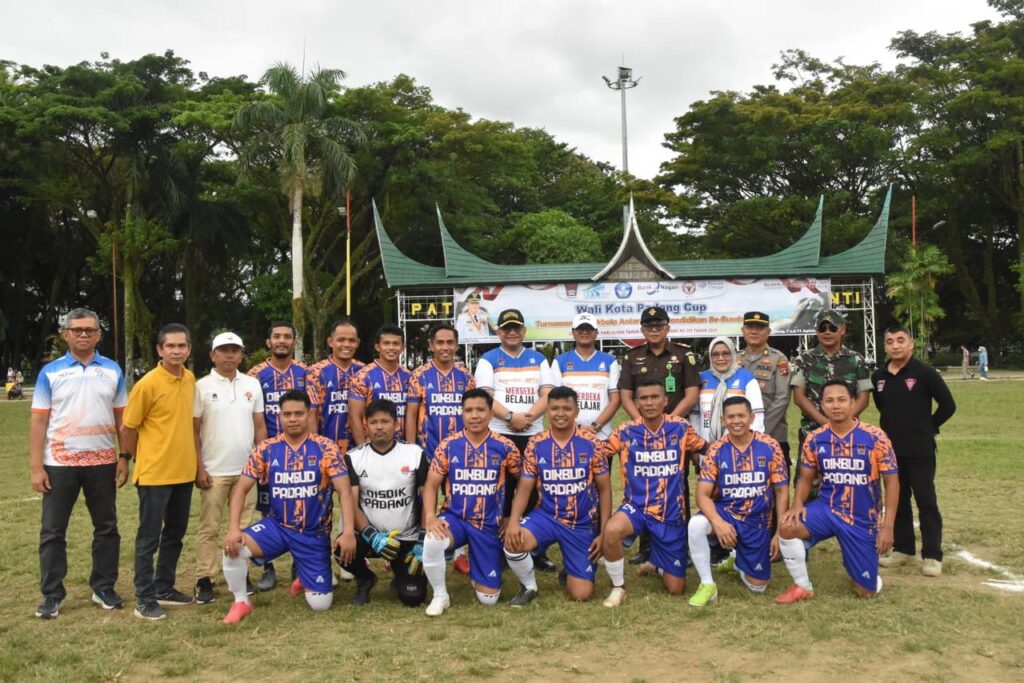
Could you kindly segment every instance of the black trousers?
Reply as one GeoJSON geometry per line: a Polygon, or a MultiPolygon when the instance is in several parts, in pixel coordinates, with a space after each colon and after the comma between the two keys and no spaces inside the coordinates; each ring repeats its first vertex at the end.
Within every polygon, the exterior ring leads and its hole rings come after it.
{"type": "Polygon", "coordinates": [[[39,551],[41,581],[40,589],[43,596],[62,600],[67,596],[63,581],[68,572],[66,534],[73,508],[82,490],[93,526],[91,587],[96,592],[113,588],[118,576],[120,537],[117,526],[116,505],[115,464],[76,467],[45,466],[52,490],[43,495],[39,551]]]}
{"type": "Polygon", "coordinates": [[[139,524],[135,546],[135,586],[137,602],[141,603],[155,600],[156,596],[174,588],[177,566],[183,545],[182,540],[187,530],[193,486],[193,482],[179,484],[151,486],[137,486],[140,504],[139,513],[139,524]],[[155,570],[153,560],[159,549],[155,570]]]}
{"type": "Polygon", "coordinates": [[[916,553],[911,497],[916,502],[921,532],[922,558],[942,561],[943,555],[941,546],[942,534],[942,518],[938,507],[934,481],[936,470],[936,459],[934,455],[930,457],[898,459],[900,491],[899,504],[895,519],[893,549],[899,552],[912,555],[916,553]]]}
{"type": "MultiPolygon", "coordinates": [[[[408,570],[408,564],[403,560],[416,544],[416,541],[400,541],[401,548],[397,558],[389,562],[393,577],[392,586],[401,601],[408,606],[418,606],[425,601],[427,594],[427,580],[425,574],[411,575],[408,570]]],[[[347,565],[343,565],[344,569],[355,576],[358,583],[375,575],[367,564],[365,559],[379,557],[359,533],[356,533],[357,548],[353,561],[347,565]]]]}

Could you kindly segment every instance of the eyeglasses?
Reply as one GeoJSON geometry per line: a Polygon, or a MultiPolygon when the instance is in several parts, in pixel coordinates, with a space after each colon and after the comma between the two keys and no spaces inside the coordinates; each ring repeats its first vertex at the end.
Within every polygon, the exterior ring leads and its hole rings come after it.
{"type": "Polygon", "coordinates": [[[710,355],[711,358],[728,358],[732,356],[732,353],[728,351],[723,351],[719,352],[712,352],[710,355]]]}
{"type": "Polygon", "coordinates": [[[500,331],[511,333],[517,333],[523,331],[523,326],[518,324],[509,324],[499,328],[500,331]]]}
{"type": "Polygon", "coordinates": [[[647,324],[643,324],[641,329],[652,331],[659,331],[663,330],[667,327],[667,323],[651,323],[647,324]]]}
{"type": "Polygon", "coordinates": [[[832,323],[826,321],[818,325],[817,330],[819,332],[837,332],[839,328],[832,323]]]}
{"type": "Polygon", "coordinates": [[[87,337],[92,336],[99,332],[99,328],[77,327],[72,328],[65,328],[65,331],[76,337],[87,337]]]}

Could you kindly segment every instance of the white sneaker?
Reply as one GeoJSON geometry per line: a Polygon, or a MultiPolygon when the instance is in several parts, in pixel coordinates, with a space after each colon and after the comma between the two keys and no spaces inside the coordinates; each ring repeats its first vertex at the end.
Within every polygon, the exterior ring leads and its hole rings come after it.
{"type": "Polygon", "coordinates": [[[922,561],[921,569],[923,576],[936,577],[941,576],[942,572],[942,562],[932,558],[927,558],[922,561]]]}
{"type": "Polygon", "coordinates": [[[613,586],[607,598],[602,603],[604,607],[613,608],[620,607],[626,598],[626,591],[624,587],[613,586]]]}
{"type": "Polygon", "coordinates": [[[450,599],[448,595],[442,596],[434,596],[425,611],[427,616],[442,616],[450,606],[450,599]]]}
{"type": "Polygon", "coordinates": [[[898,567],[910,563],[916,559],[916,556],[896,551],[891,551],[890,553],[879,558],[879,565],[886,568],[898,567]]]}

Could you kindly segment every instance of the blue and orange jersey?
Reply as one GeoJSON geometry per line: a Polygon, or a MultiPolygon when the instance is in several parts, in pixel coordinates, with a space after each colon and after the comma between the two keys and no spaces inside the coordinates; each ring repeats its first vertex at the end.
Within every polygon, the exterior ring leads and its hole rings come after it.
{"type": "Polygon", "coordinates": [[[302,363],[292,360],[285,372],[280,372],[268,361],[264,361],[253,367],[248,371],[248,375],[256,378],[260,383],[264,398],[264,415],[269,439],[283,432],[280,416],[279,400],[281,395],[287,391],[295,389],[306,391],[307,387],[307,367],[302,363]]]}
{"type": "Polygon", "coordinates": [[[431,459],[442,439],[463,429],[462,410],[462,397],[465,392],[475,387],[474,378],[467,368],[457,363],[446,373],[442,371],[431,361],[413,371],[408,384],[408,401],[411,410],[419,411],[409,416],[409,419],[416,419],[418,414],[418,431],[417,442],[431,459]]]}
{"type": "Polygon", "coordinates": [[[351,429],[348,423],[348,380],[363,368],[364,364],[354,360],[347,369],[341,367],[331,356],[309,368],[307,378],[307,391],[313,407],[319,409],[320,419],[318,433],[334,441],[339,447],[344,455],[347,451],[352,439],[351,429]]]}
{"type": "Polygon", "coordinates": [[[566,443],[560,444],[549,430],[531,438],[526,447],[522,461],[522,480],[540,480],[538,507],[557,521],[571,528],[592,526],[600,512],[595,503],[598,499],[594,479],[609,472],[608,462],[601,443],[596,437],[576,430],[566,443]]]}
{"type": "Polygon", "coordinates": [[[677,525],[685,524],[688,514],[687,504],[686,453],[703,451],[708,445],[685,419],[666,414],[656,431],[650,430],[640,418],[621,424],[612,434],[607,442],[606,453],[610,456],[616,453],[620,456],[620,470],[625,501],[660,522],[677,525]]]}
{"type": "Polygon", "coordinates": [[[882,504],[880,475],[898,473],[896,458],[890,440],[881,428],[858,421],[852,430],[844,436],[837,435],[827,424],[809,433],[802,450],[801,466],[818,472],[821,477],[819,498],[827,502],[832,512],[845,523],[876,529],[882,504]]]}
{"type": "Polygon", "coordinates": [[[269,491],[270,515],[284,527],[303,533],[329,533],[331,525],[333,480],[349,474],[344,458],[336,444],[322,436],[309,434],[299,447],[291,448],[283,434],[262,442],[252,451],[242,474],[257,481],[266,480],[269,491]]]}
{"type": "Polygon", "coordinates": [[[439,445],[430,466],[432,471],[445,478],[445,501],[442,510],[451,512],[476,528],[482,528],[499,524],[503,509],[505,490],[506,475],[518,476],[520,472],[520,454],[514,443],[506,437],[492,432],[477,446],[462,431],[445,438],[439,445]]]}
{"type": "Polygon", "coordinates": [[[379,399],[386,399],[395,403],[397,410],[396,431],[396,438],[403,441],[405,437],[404,423],[406,411],[407,393],[408,385],[411,373],[400,365],[394,373],[390,373],[386,370],[375,360],[350,377],[348,388],[349,399],[367,403],[379,399]]]}
{"type": "Polygon", "coordinates": [[[782,487],[781,495],[788,495],[788,474],[784,456],[778,442],[763,433],[752,432],[753,438],[749,445],[743,449],[734,444],[728,434],[711,445],[701,461],[699,481],[714,484],[718,490],[717,500],[732,516],[762,529],[770,528],[771,515],[775,502],[775,487],[782,487]]]}

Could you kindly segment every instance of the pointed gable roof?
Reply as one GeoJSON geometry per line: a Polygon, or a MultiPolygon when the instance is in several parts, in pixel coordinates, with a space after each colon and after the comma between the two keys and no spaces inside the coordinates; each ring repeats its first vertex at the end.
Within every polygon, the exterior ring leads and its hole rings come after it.
{"type": "Polygon", "coordinates": [[[633,197],[630,195],[628,221],[621,241],[616,253],[602,269],[592,276],[591,280],[596,281],[605,278],[620,268],[630,265],[636,267],[629,262],[633,259],[641,266],[645,266],[652,272],[663,279],[676,279],[671,271],[660,264],[650,252],[644,240],[637,224],[633,197]]]}

